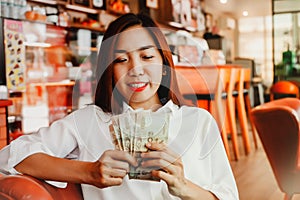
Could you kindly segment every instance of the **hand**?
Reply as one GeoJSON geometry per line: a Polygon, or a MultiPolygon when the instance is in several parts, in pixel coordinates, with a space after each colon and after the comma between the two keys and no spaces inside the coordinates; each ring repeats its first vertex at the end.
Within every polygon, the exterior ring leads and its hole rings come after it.
{"type": "Polygon", "coordinates": [[[152,171],[152,176],[156,177],[163,180],[167,183],[169,192],[173,195],[177,196],[181,196],[183,187],[188,183],[184,175],[183,164],[179,155],[170,150],[165,144],[152,142],[146,145],[148,149],[153,150],[148,152],[140,154],[142,158],[146,158],[146,160],[142,162],[142,167],[151,167],[160,168],[152,171]]]}
{"type": "Polygon", "coordinates": [[[125,177],[129,170],[129,166],[130,164],[136,167],[137,163],[134,157],[129,154],[128,152],[116,150],[106,150],[102,155],[99,159],[99,160],[93,163],[92,172],[92,177],[93,182],[92,184],[100,188],[103,188],[111,186],[118,185],[122,184],[123,178],[125,177]]]}

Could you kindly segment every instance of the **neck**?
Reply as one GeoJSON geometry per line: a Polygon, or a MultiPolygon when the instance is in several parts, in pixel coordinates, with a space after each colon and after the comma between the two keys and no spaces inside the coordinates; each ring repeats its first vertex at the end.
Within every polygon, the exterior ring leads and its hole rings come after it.
{"type": "Polygon", "coordinates": [[[142,108],[145,110],[150,110],[155,111],[161,107],[162,107],[162,105],[158,97],[154,99],[153,99],[149,101],[149,100],[145,102],[130,102],[129,104],[133,109],[137,109],[142,108]]]}

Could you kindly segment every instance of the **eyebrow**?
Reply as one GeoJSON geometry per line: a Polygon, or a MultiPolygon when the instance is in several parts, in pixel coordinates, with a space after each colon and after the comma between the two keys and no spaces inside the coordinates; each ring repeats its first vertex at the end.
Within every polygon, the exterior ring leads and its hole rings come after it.
{"type": "MultiPolygon", "coordinates": [[[[151,48],[155,48],[155,46],[153,45],[149,45],[141,47],[136,50],[133,51],[141,51],[146,50],[151,48]]],[[[114,53],[126,53],[127,51],[126,50],[116,49],[115,48],[114,53]]]]}

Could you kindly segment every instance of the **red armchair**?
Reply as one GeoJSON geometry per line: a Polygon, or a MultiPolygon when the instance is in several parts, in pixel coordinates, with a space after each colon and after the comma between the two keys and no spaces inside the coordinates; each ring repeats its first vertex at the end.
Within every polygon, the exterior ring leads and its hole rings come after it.
{"type": "Polygon", "coordinates": [[[254,123],[270,164],[280,190],[285,193],[285,200],[292,199],[293,194],[300,193],[300,142],[299,138],[300,100],[296,98],[283,98],[263,104],[252,109],[251,116],[254,123]]]}
{"type": "Polygon", "coordinates": [[[49,184],[42,180],[37,179],[29,176],[21,175],[0,175],[0,199],[3,200],[62,200],[70,200],[68,199],[77,200],[83,200],[81,188],[79,184],[70,184],[65,188],[57,188],[49,184]]]}

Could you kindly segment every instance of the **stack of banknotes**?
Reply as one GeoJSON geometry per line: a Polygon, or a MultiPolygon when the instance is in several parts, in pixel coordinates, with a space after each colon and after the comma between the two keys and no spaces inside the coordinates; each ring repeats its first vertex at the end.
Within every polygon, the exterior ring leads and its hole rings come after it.
{"type": "Polygon", "coordinates": [[[110,127],[110,131],[113,142],[115,149],[129,152],[132,155],[136,158],[138,162],[138,166],[130,166],[130,170],[128,174],[130,179],[153,180],[157,180],[151,176],[151,171],[155,169],[155,167],[147,168],[141,166],[141,162],[144,160],[140,157],[140,153],[150,151],[145,145],[149,142],[167,143],[168,139],[169,122],[170,118],[170,113],[166,112],[152,112],[148,110],[140,110],[136,111],[128,112],[117,115],[112,116],[112,123],[110,127]]]}

